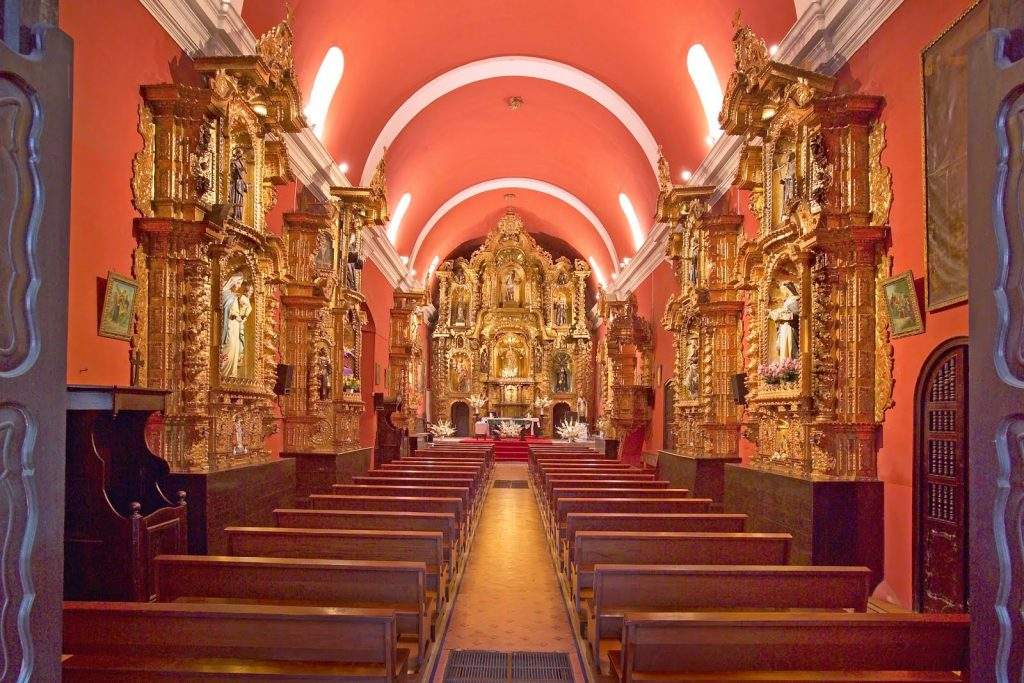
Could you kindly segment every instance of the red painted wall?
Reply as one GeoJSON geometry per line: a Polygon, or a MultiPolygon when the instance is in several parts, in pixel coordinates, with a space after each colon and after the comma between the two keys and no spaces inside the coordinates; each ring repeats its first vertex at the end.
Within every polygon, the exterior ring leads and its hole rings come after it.
{"type": "MultiPolygon", "coordinates": [[[[380,372],[376,373],[373,367],[369,367],[369,375],[363,375],[371,381],[364,383],[364,400],[366,404],[361,420],[360,434],[362,445],[373,445],[375,436],[376,422],[372,404],[372,392],[385,392],[384,371],[388,367],[390,324],[390,311],[393,306],[393,297],[394,289],[376,265],[367,259],[363,271],[363,291],[374,326],[372,352],[374,361],[380,368],[380,372]],[[366,387],[372,383],[372,389],[368,400],[366,387]]],[[[364,353],[370,351],[368,336],[364,338],[364,353]]]]}
{"type": "MultiPolygon", "coordinates": [[[[912,268],[923,300],[922,279],[925,274],[925,247],[921,70],[921,51],[971,5],[973,0],[948,0],[939,4],[928,0],[904,0],[901,6],[838,74],[838,91],[884,95],[886,102],[881,118],[887,127],[887,144],[882,161],[892,172],[894,198],[890,217],[894,274],[912,268]]],[[[913,603],[913,556],[914,390],[925,359],[939,344],[952,337],[969,334],[966,303],[932,313],[924,311],[925,333],[893,341],[895,360],[894,406],[888,411],[880,436],[879,475],[885,486],[885,576],[875,595],[909,608],[913,603]]],[[[663,379],[668,379],[672,360],[670,335],[660,329],[660,318],[669,294],[674,290],[669,263],[662,263],[636,291],[641,312],[655,324],[655,364],[663,364],[663,379]]],[[[723,201],[744,216],[747,234],[755,232],[754,220],[749,211],[745,191],[728,194],[723,201]]],[[[661,445],[663,392],[660,387],[646,450],[655,450],[661,445]]],[[[749,456],[754,446],[741,438],[740,454],[749,456]]]]}
{"type": "Polygon", "coordinates": [[[121,0],[94,0],[90,2],[61,2],[59,24],[74,40],[73,136],[69,270],[69,306],[68,383],[108,384],[129,384],[128,343],[97,336],[98,311],[104,295],[101,280],[110,270],[131,276],[131,258],[135,243],[131,227],[137,214],[131,202],[131,163],[142,142],[137,131],[140,84],[167,82],[175,77],[195,81],[188,59],[140,3],[121,0]]]}

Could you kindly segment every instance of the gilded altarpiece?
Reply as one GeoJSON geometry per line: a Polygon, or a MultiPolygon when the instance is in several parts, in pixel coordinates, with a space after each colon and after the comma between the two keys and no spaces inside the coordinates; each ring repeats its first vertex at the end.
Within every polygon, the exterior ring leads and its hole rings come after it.
{"type": "Polygon", "coordinates": [[[432,413],[436,419],[448,419],[456,402],[468,402],[472,396],[484,399],[480,412],[493,412],[500,417],[542,417],[541,432],[552,435],[554,408],[563,403],[567,411],[585,416],[589,411],[589,399],[593,391],[593,349],[586,311],[585,296],[590,269],[583,260],[551,257],[524,228],[523,220],[510,208],[470,258],[443,262],[437,270],[438,304],[437,319],[432,336],[432,413]]]}
{"type": "Polygon", "coordinates": [[[745,353],[748,394],[747,437],[758,446],[751,465],[795,474],[856,480],[876,478],[877,431],[891,400],[893,360],[880,284],[890,269],[886,246],[891,189],[889,172],[880,163],[885,131],[878,119],[883,102],[879,97],[857,94],[833,95],[834,79],[771,61],[765,43],[744,26],[735,26],[736,71],[729,80],[720,121],[725,131],[745,137],[736,184],[751,193],[751,207],[759,222],[756,235],[741,242],[739,283],[747,292],[745,353]]]}
{"type": "Polygon", "coordinates": [[[598,301],[599,318],[605,322],[605,333],[597,355],[597,367],[600,374],[600,394],[598,398],[603,408],[598,425],[600,433],[607,439],[622,440],[639,429],[646,430],[650,423],[653,403],[653,338],[650,323],[639,314],[636,297],[632,292],[624,300],[607,300],[602,293],[598,301]]]}
{"type": "Polygon", "coordinates": [[[134,258],[134,274],[140,285],[132,350],[141,385],[169,391],[158,450],[174,470],[204,472],[269,459],[264,440],[276,430],[274,389],[278,359],[279,290],[285,278],[286,258],[281,238],[267,231],[265,217],[276,201],[275,187],[291,179],[283,136],[306,126],[292,69],[290,25],[286,20],[259,39],[255,56],[197,58],[193,64],[205,81],[201,87],[173,83],[143,86],[139,128],[144,146],[134,159],[133,196],[141,217],[134,222],[138,245],[134,258]]]}
{"type": "Polygon", "coordinates": [[[736,266],[743,217],[736,215],[711,215],[708,204],[714,187],[676,187],[664,189],[660,199],[658,220],[674,226],[668,248],[679,289],[668,300],[662,326],[673,333],[674,347],[673,379],[675,400],[672,408],[673,424],[665,426],[674,430],[676,450],[687,455],[737,456],[742,409],[734,400],[731,385],[732,379],[742,368],[742,325],[743,303],[737,281],[736,266]]]}
{"type": "Polygon", "coordinates": [[[395,290],[394,295],[394,304],[391,310],[391,328],[389,361],[388,396],[397,399],[398,410],[392,421],[411,430],[416,428],[416,420],[422,415],[424,406],[424,351],[421,339],[421,327],[425,322],[427,312],[425,291],[419,290],[409,291],[395,290]]]}

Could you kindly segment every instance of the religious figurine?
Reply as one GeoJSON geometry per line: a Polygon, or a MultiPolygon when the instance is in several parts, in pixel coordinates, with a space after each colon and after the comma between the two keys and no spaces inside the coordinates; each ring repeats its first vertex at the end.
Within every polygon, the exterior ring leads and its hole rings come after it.
{"type": "Polygon", "coordinates": [[[688,348],[687,367],[684,374],[683,383],[686,391],[690,398],[697,398],[699,391],[699,381],[698,358],[696,339],[691,337],[688,342],[688,348]]]}
{"type": "Polygon", "coordinates": [[[790,205],[796,195],[796,152],[790,151],[787,155],[785,160],[781,168],[781,176],[780,181],[782,192],[782,198],[781,207],[783,215],[788,215],[790,209],[790,205]]]}
{"type": "Polygon", "coordinates": [[[554,302],[554,314],[555,324],[559,326],[564,326],[566,323],[566,315],[567,307],[565,299],[561,296],[554,302]]]}
{"type": "Polygon", "coordinates": [[[690,249],[689,264],[689,282],[693,285],[697,285],[699,270],[699,249],[695,239],[690,249]]]}
{"type": "Polygon", "coordinates": [[[562,392],[566,392],[570,390],[570,383],[569,372],[566,364],[563,361],[559,366],[556,375],[556,391],[562,392]]]}
{"type": "Polygon", "coordinates": [[[783,296],[781,305],[769,312],[769,318],[777,323],[776,337],[776,359],[792,359],[796,357],[798,346],[798,321],[800,310],[800,298],[794,283],[788,281],[780,284],[779,289],[783,296]]]}
{"type": "Polygon", "coordinates": [[[233,456],[243,456],[249,451],[244,444],[244,427],[241,412],[235,414],[233,419],[234,425],[234,439],[233,456]]]}
{"type": "Polygon", "coordinates": [[[249,295],[252,287],[244,283],[243,276],[238,272],[229,278],[222,289],[221,301],[222,321],[220,356],[220,372],[222,377],[233,378],[239,377],[244,357],[245,333],[245,321],[253,311],[249,295]]]}
{"type": "Polygon", "coordinates": [[[322,401],[329,399],[332,392],[332,377],[333,367],[325,347],[320,347],[318,351],[314,364],[314,376],[317,389],[317,397],[322,401]]]}
{"type": "Polygon", "coordinates": [[[587,415],[587,404],[582,396],[578,396],[576,403],[576,411],[579,419],[585,419],[587,415]]]}
{"type": "Polygon", "coordinates": [[[504,289],[504,294],[505,302],[511,304],[517,303],[516,288],[517,283],[515,273],[510,270],[505,280],[504,289]]]}
{"type": "Polygon", "coordinates": [[[481,372],[485,373],[489,373],[489,356],[487,347],[483,344],[480,348],[480,368],[481,372]]]}
{"type": "Polygon", "coordinates": [[[245,178],[245,164],[244,153],[241,147],[237,147],[233,150],[230,165],[230,184],[232,212],[232,218],[239,221],[243,220],[243,207],[245,196],[248,191],[248,184],[245,178]]]}
{"type": "Polygon", "coordinates": [[[356,233],[352,232],[349,236],[347,249],[348,253],[346,267],[346,279],[348,288],[354,290],[358,290],[357,271],[361,264],[361,259],[358,250],[358,238],[356,233]]]}
{"type": "Polygon", "coordinates": [[[140,349],[136,348],[130,355],[130,382],[131,386],[139,386],[140,380],[141,369],[146,365],[140,349]]]}
{"type": "Polygon", "coordinates": [[[517,355],[511,347],[507,347],[503,355],[502,372],[502,376],[507,377],[517,377],[519,374],[519,360],[517,355]]]}

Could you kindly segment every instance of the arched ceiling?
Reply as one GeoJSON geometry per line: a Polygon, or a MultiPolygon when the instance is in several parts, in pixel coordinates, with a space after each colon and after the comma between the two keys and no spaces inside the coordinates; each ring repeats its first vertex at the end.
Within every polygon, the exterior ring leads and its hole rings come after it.
{"type": "MultiPolygon", "coordinates": [[[[358,184],[376,142],[386,144],[391,208],[406,191],[413,197],[394,244],[400,255],[410,255],[421,231],[442,205],[464,189],[500,177],[530,178],[567,190],[589,208],[605,228],[618,258],[633,256],[637,248],[617,198],[621,191],[633,201],[644,235],[651,226],[658,188],[651,166],[650,138],[661,144],[674,173],[697,167],[707,152],[707,121],[686,68],[686,53],[694,43],[704,44],[723,86],[732,69],[731,22],[737,9],[742,9],[743,20],[770,43],[779,41],[795,20],[793,0],[557,0],[448,0],[428,3],[415,0],[340,2],[294,0],[295,66],[302,91],[307,97],[324,54],[334,44],[344,51],[345,72],[329,109],[322,138],[335,161],[349,164],[348,179],[358,184]],[[575,73],[593,80],[589,89],[542,78],[506,75],[520,72],[512,55],[554,64],[553,72],[575,73]],[[436,83],[452,82],[468,69],[476,70],[462,87],[433,89],[436,83]],[[506,103],[510,96],[522,97],[523,105],[513,111],[506,103]],[[619,98],[618,110],[602,88],[619,98]],[[496,77],[484,78],[491,66],[496,77]]],[[[416,269],[422,274],[432,258],[463,242],[492,217],[503,192],[495,191],[471,199],[439,220],[416,254],[416,269]]],[[[590,252],[610,277],[613,256],[593,225],[559,200],[513,189],[550,234],[557,219],[580,235],[586,233],[590,252]]],[[[257,35],[281,20],[280,0],[245,0],[242,16],[257,35]]]]}

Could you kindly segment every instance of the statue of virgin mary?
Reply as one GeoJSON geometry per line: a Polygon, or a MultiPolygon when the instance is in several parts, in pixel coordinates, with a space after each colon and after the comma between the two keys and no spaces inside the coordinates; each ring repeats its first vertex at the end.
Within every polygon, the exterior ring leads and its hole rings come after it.
{"type": "Polygon", "coordinates": [[[779,289],[782,295],[782,304],[769,312],[769,318],[776,322],[776,358],[781,359],[795,359],[798,349],[798,331],[800,308],[800,299],[795,284],[787,281],[780,284],[779,289]]]}
{"type": "Polygon", "coordinates": [[[222,324],[220,355],[220,373],[222,377],[239,378],[244,356],[244,334],[245,322],[252,311],[249,290],[245,285],[242,273],[235,273],[223,284],[221,296],[222,324]]]}

